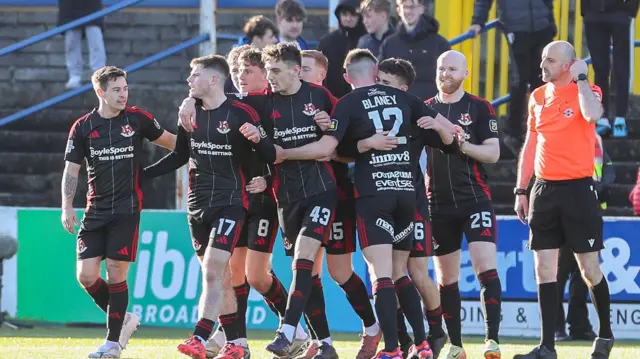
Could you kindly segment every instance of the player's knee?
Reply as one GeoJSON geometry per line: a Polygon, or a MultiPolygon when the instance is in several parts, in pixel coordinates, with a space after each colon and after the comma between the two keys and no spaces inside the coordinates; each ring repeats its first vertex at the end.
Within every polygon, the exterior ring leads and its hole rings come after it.
{"type": "Polygon", "coordinates": [[[321,242],[312,238],[304,236],[300,236],[297,241],[296,246],[294,257],[296,259],[303,259],[311,261],[315,261],[316,255],[321,244],[321,242]]]}
{"type": "Polygon", "coordinates": [[[352,267],[342,266],[328,266],[328,270],[331,277],[338,285],[342,285],[347,282],[353,273],[352,267]]]}
{"type": "Polygon", "coordinates": [[[603,273],[598,265],[595,266],[588,266],[584,268],[581,268],[581,274],[586,284],[590,287],[597,285],[601,281],[603,277],[603,273]]]}
{"type": "Polygon", "coordinates": [[[262,293],[266,293],[269,289],[271,285],[271,274],[264,270],[256,270],[255,268],[247,271],[247,280],[250,286],[257,290],[258,292],[262,293]]]}
{"type": "Polygon", "coordinates": [[[412,279],[417,280],[424,277],[428,275],[428,263],[427,259],[421,260],[423,258],[415,258],[413,259],[409,259],[407,266],[407,268],[409,275],[412,279]]]}
{"type": "Polygon", "coordinates": [[[91,271],[79,271],[77,274],[77,278],[82,287],[86,288],[90,287],[94,284],[95,284],[99,277],[99,273],[98,273],[91,271]]]}
{"type": "Polygon", "coordinates": [[[554,263],[548,263],[545,261],[539,260],[536,264],[536,270],[535,268],[537,283],[540,284],[549,283],[557,281],[557,267],[551,264],[554,263]]]}
{"type": "Polygon", "coordinates": [[[207,265],[204,271],[204,280],[208,283],[212,283],[222,281],[224,277],[224,273],[226,268],[227,262],[222,260],[215,259],[211,259],[207,265]]]}

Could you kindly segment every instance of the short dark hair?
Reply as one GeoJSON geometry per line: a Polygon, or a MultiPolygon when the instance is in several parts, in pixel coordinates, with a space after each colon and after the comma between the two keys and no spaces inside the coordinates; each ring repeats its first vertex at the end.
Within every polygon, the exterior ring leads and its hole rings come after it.
{"type": "Polygon", "coordinates": [[[260,49],[255,48],[251,48],[241,52],[237,60],[239,64],[240,63],[246,63],[252,66],[256,66],[263,70],[265,69],[264,63],[262,59],[262,53],[260,49]]]}
{"type": "Polygon", "coordinates": [[[251,42],[255,36],[262,37],[266,34],[268,30],[272,31],[274,35],[278,35],[278,29],[274,23],[268,18],[261,15],[257,15],[250,18],[244,26],[243,30],[249,41],[251,42]]]}
{"type": "Polygon", "coordinates": [[[239,57],[242,52],[251,48],[251,45],[245,44],[243,45],[237,46],[232,48],[227,55],[227,62],[230,68],[231,67],[235,67],[239,57]]]}
{"type": "Polygon", "coordinates": [[[275,12],[278,17],[282,19],[297,19],[301,21],[305,21],[307,14],[304,5],[296,0],[280,0],[276,5],[275,12]]]}
{"type": "Polygon", "coordinates": [[[415,80],[416,76],[416,71],[411,62],[403,59],[397,58],[389,58],[382,61],[378,64],[378,71],[382,72],[399,77],[403,81],[406,86],[411,86],[415,80]]]}
{"type": "Polygon", "coordinates": [[[301,57],[305,59],[305,57],[314,59],[325,71],[328,70],[328,60],[326,56],[321,52],[317,50],[302,50],[301,53],[301,57]]]}
{"type": "Polygon", "coordinates": [[[292,42],[286,43],[279,43],[275,45],[269,45],[265,47],[262,51],[262,58],[263,62],[272,61],[279,61],[292,63],[295,65],[301,66],[301,53],[299,49],[297,44],[292,42]]]}
{"type": "Polygon", "coordinates": [[[345,70],[349,65],[365,60],[369,60],[376,64],[378,63],[377,59],[370,50],[366,49],[357,48],[349,51],[345,58],[343,66],[345,70]]]}
{"type": "Polygon", "coordinates": [[[230,72],[229,66],[226,60],[223,56],[215,54],[204,56],[193,59],[190,64],[192,68],[199,65],[206,69],[212,69],[220,73],[225,79],[229,76],[230,72]]]}
{"type": "Polygon", "coordinates": [[[94,87],[100,87],[103,91],[107,91],[107,86],[110,81],[114,81],[121,77],[127,78],[127,72],[115,66],[104,66],[94,72],[91,78],[91,81],[94,87]]]}

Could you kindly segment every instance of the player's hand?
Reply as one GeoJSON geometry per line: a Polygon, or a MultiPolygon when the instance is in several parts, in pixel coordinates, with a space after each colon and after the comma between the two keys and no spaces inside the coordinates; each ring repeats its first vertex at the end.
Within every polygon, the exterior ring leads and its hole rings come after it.
{"type": "MultiPolygon", "coordinates": [[[[425,116],[420,118],[417,122],[417,124],[420,128],[425,129],[430,129],[435,131],[439,133],[445,130],[445,127],[443,123],[439,120],[430,116],[425,116]]],[[[450,129],[451,129],[451,133],[453,133],[453,124],[450,129]]]]}
{"type": "Polygon", "coordinates": [[[397,147],[398,143],[398,139],[393,136],[388,136],[388,131],[383,132],[375,134],[367,139],[367,144],[369,148],[384,151],[388,151],[393,149],[397,147]]]}
{"type": "Polygon", "coordinates": [[[246,189],[248,192],[253,194],[262,192],[266,190],[267,186],[266,180],[262,177],[255,177],[246,185],[246,189]]]}
{"type": "Polygon", "coordinates": [[[466,133],[462,127],[458,125],[453,125],[454,130],[453,132],[454,136],[458,142],[459,145],[461,145],[466,142],[466,133]]]}
{"type": "Polygon", "coordinates": [[[581,74],[587,74],[588,72],[588,66],[585,61],[580,59],[576,59],[573,63],[570,68],[570,72],[572,76],[575,80],[578,80],[578,76],[581,74]]]}
{"type": "Polygon", "coordinates": [[[250,141],[255,143],[259,143],[260,141],[260,133],[258,129],[255,125],[249,123],[245,123],[240,127],[240,131],[243,135],[244,137],[250,141]]]}
{"type": "Polygon", "coordinates": [[[281,163],[286,160],[286,154],[285,150],[281,147],[277,145],[274,145],[274,146],[276,150],[276,159],[274,163],[274,164],[278,164],[281,163]]]}
{"type": "Polygon", "coordinates": [[[188,132],[193,132],[194,128],[196,128],[196,118],[195,99],[189,97],[183,100],[180,106],[178,115],[179,119],[179,124],[188,132]]]}
{"type": "Polygon", "coordinates": [[[516,195],[515,204],[514,209],[518,217],[523,224],[527,225],[527,218],[529,206],[528,205],[528,200],[526,195],[516,195]]]}
{"type": "Polygon", "coordinates": [[[317,112],[314,116],[314,120],[318,126],[321,130],[321,131],[325,131],[330,128],[331,123],[331,119],[328,113],[324,111],[319,111],[321,112],[317,112]]]}
{"type": "Polygon", "coordinates": [[[474,36],[478,35],[482,29],[482,26],[477,24],[473,24],[468,28],[467,32],[469,32],[473,33],[474,36]]]}
{"type": "Polygon", "coordinates": [[[65,230],[72,234],[75,234],[75,226],[79,226],[79,222],[75,210],[72,208],[63,208],[61,216],[61,222],[65,230]]]}

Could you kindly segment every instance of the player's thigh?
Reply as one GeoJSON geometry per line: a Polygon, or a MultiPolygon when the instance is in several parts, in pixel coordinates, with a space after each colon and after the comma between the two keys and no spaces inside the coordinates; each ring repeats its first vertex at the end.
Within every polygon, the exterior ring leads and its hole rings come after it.
{"type": "Polygon", "coordinates": [[[287,203],[279,203],[277,211],[279,224],[282,231],[283,245],[287,256],[293,256],[296,241],[302,225],[302,221],[304,214],[305,204],[303,200],[287,203]]]}
{"type": "Polygon", "coordinates": [[[562,186],[553,183],[536,181],[532,188],[529,200],[529,222],[530,232],[528,248],[534,250],[558,249],[565,243],[565,239],[561,221],[561,203],[563,199],[562,193],[563,191],[562,186]]]}
{"type": "Polygon", "coordinates": [[[329,191],[308,199],[303,212],[302,222],[299,236],[314,239],[323,243],[327,243],[331,234],[332,225],[334,220],[337,203],[337,193],[334,191],[329,191]]]}
{"type": "Polygon", "coordinates": [[[230,253],[232,253],[239,239],[245,219],[246,213],[245,209],[241,206],[229,206],[225,207],[210,208],[209,212],[206,216],[206,220],[211,228],[209,236],[209,247],[230,253]]]}
{"type": "Polygon", "coordinates": [[[271,204],[261,205],[253,210],[247,217],[247,222],[244,227],[243,232],[246,228],[247,233],[248,247],[250,250],[269,254],[272,253],[274,244],[278,234],[279,227],[278,212],[275,203],[271,204]]]}
{"type": "Polygon", "coordinates": [[[398,195],[396,198],[396,204],[393,210],[392,214],[394,230],[394,238],[393,249],[396,251],[407,251],[407,259],[413,246],[415,235],[415,216],[416,200],[414,195],[398,195]]]}
{"type": "Polygon", "coordinates": [[[568,246],[576,253],[580,253],[597,252],[604,248],[603,243],[603,224],[601,207],[592,180],[590,179],[577,180],[573,183],[569,185],[565,185],[564,191],[565,199],[562,205],[561,221],[563,230],[568,246]]]}
{"type": "Polygon", "coordinates": [[[209,236],[212,230],[211,224],[203,217],[205,212],[201,212],[197,214],[188,214],[187,217],[188,224],[191,237],[192,246],[198,258],[202,258],[204,255],[209,244],[209,236]]]}
{"type": "Polygon", "coordinates": [[[135,262],[137,256],[140,216],[140,213],[135,213],[131,214],[122,214],[114,215],[107,228],[106,253],[106,257],[112,260],[124,262],[135,262]]]}
{"type": "Polygon", "coordinates": [[[477,274],[496,268],[497,223],[492,203],[489,200],[481,203],[475,204],[469,207],[469,217],[465,223],[464,227],[464,231],[469,247],[469,251],[474,269],[477,274]]]}
{"type": "Polygon", "coordinates": [[[428,202],[426,197],[422,198],[418,197],[416,204],[416,208],[414,220],[414,235],[410,258],[420,258],[433,256],[433,241],[432,230],[429,218],[428,202]]]}
{"type": "Polygon", "coordinates": [[[393,245],[395,231],[393,221],[393,209],[395,206],[395,200],[391,197],[381,197],[361,197],[356,199],[356,207],[357,219],[356,221],[360,247],[363,250],[371,246],[384,244],[389,245],[393,245]]]}
{"type": "Polygon", "coordinates": [[[410,252],[403,250],[398,250],[394,249],[392,252],[392,279],[394,282],[403,277],[407,275],[407,268],[410,252]]]}
{"type": "Polygon", "coordinates": [[[434,255],[437,257],[444,256],[457,251],[461,250],[463,231],[464,233],[464,222],[466,221],[466,217],[462,217],[453,213],[445,212],[432,212],[430,215],[430,219],[433,243],[434,255]]]}
{"type": "Polygon", "coordinates": [[[354,253],[356,249],[356,229],[355,224],[356,220],[355,199],[351,198],[339,201],[335,211],[335,215],[333,223],[331,227],[331,232],[328,243],[325,245],[327,255],[342,255],[354,253]]]}
{"type": "Polygon", "coordinates": [[[78,261],[82,261],[87,259],[96,258],[102,259],[106,255],[107,233],[106,229],[110,221],[110,216],[101,216],[85,213],[80,224],[76,242],[76,252],[78,261]]]}

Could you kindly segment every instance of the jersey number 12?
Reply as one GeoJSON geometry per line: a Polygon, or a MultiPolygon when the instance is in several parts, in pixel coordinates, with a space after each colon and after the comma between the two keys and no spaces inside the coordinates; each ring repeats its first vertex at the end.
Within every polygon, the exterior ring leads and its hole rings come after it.
{"type": "Polygon", "coordinates": [[[376,133],[380,133],[384,131],[382,120],[389,121],[395,118],[392,129],[389,131],[388,136],[396,136],[400,130],[403,120],[403,115],[401,110],[397,107],[389,107],[382,110],[382,117],[379,110],[368,111],[368,116],[372,121],[376,130],[376,133]]]}

